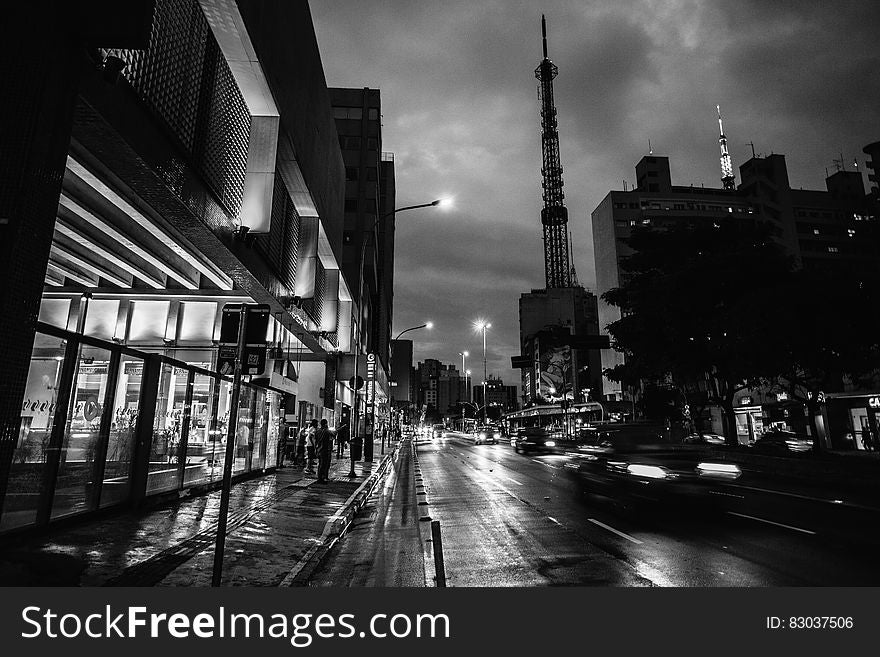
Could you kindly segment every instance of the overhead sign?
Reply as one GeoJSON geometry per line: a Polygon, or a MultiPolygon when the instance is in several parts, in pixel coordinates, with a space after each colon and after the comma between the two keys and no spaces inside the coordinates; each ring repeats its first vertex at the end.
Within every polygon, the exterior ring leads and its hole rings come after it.
{"type": "Polygon", "coordinates": [[[874,409],[880,408],[880,397],[877,396],[869,398],[869,406],[872,408],[876,408],[874,409]]]}

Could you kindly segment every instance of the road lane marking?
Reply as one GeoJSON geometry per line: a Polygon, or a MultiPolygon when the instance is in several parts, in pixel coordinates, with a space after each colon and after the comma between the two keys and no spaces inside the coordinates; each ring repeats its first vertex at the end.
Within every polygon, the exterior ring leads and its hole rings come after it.
{"type": "Polygon", "coordinates": [[[593,523],[611,532],[636,544],[642,544],[643,542],[610,526],[592,518],[588,518],[589,522],[593,523]]]}
{"type": "Polygon", "coordinates": [[[512,478],[503,474],[498,475],[518,485],[522,486],[525,485],[512,478]]]}
{"type": "Polygon", "coordinates": [[[557,466],[555,466],[539,460],[535,459],[530,459],[534,462],[543,465],[552,469],[561,469],[557,466]]]}
{"type": "Polygon", "coordinates": [[[783,491],[769,489],[739,484],[731,484],[732,487],[785,496],[826,503],[828,504],[843,505],[857,508],[870,509],[875,508],[853,503],[838,499],[834,499],[820,498],[783,491]]]}
{"type": "Polygon", "coordinates": [[[776,526],[811,535],[816,535],[815,531],[800,528],[793,526],[780,523],[758,517],[748,515],[730,511],[728,511],[728,514],[739,517],[753,520],[776,526]]]}
{"type": "Polygon", "coordinates": [[[548,516],[546,517],[552,522],[560,526],[562,526],[560,522],[556,519],[552,517],[548,516]]]}

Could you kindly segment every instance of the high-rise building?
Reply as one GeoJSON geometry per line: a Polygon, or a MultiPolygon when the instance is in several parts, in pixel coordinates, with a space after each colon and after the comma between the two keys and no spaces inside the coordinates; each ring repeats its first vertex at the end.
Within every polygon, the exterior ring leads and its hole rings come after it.
{"type": "Polygon", "coordinates": [[[519,409],[519,403],[517,390],[517,386],[505,385],[501,379],[490,376],[486,383],[485,390],[486,399],[483,398],[484,392],[482,385],[473,387],[473,393],[476,406],[479,408],[488,403],[491,408],[495,408],[502,413],[512,412],[519,409]]]}
{"type": "MultiPolygon", "coordinates": [[[[598,294],[620,286],[627,279],[620,263],[632,252],[624,242],[636,225],[663,228],[732,218],[767,221],[775,227],[779,242],[801,267],[820,270],[843,268],[853,270],[875,266],[880,256],[874,225],[878,217],[876,200],[866,194],[861,173],[842,169],[828,176],[824,191],[796,189],[790,184],[784,155],[751,158],[740,167],[740,185],[734,189],[672,185],[669,158],[651,154],[642,158],[636,166],[637,186],[631,190],[610,192],[591,214],[598,294]]],[[[620,318],[620,310],[599,299],[598,316],[600,330],[620,318]]],[[[605,399],[622,400],[627,394],[617,383],[604,378],[602,394],[605,399]]],[[[600,363],[603,370],[624,362],[622,354],[604,349],[600,363]]]]}
{"type": "Polygon", "coordinates": [[[330,96],[345,167],[345,188],[342,272],[355,307],[354,320],[355,335],[360,335],[361,353],[375,354],[381,375],[369,396],[374,402],[368,410],[372,416],[363,424],[368,434],[364,452],[370,454],[369,428],[387,423],[389,413],[388,402],[391,396],[388,376],[391,358],[391,332],[393,303],[395,176],[393,154],[382,152],[381,99],[380,90],[367,88],[330,88],[330,96]],[[356,308],[359,297],[363,302],[359,313],[356,308]],[[363,271],[359,267],[363,252],[363,271]]]}

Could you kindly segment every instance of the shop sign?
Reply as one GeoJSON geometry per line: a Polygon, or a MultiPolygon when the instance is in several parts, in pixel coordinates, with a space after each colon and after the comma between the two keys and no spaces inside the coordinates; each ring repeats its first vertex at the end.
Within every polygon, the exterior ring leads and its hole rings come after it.
{"type": "Polygon", "coordinates": [[[748,406],[752,404],[752,398],[750,397],[742,397],[740,400],[740,404],[743,406],[748,406]]]}
{"type": "Polygon", "coordinates": [[[784,392],[780,393],[777,393],[776,398],[777,402],[787,401],[789,398],[788,394],[784,392]]]}
{"type": "Polygon", "coordinates": [[[367,378],[366,401],[366,405],[368,409],[372,409],[375,398],[376,357],[376,355],[371,353],[367,355],[367,378]]]}
{"type": "Polygon", "coordinates": [[[868,402],[869,406],[870,407],[874,409],[880,409],[880,396],[876,396],[869,398],[868,402]]]}

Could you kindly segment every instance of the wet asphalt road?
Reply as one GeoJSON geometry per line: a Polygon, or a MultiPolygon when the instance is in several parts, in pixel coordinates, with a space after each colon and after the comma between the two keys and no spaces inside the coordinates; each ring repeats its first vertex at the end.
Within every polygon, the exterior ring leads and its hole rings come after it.
{"type": "Polygon", "coordinates": [[[465,435],[447,434],[446,438],[419,442],[417,448],[431,518],[441,523],[448,586],[534,586],[563,585],[636,586],[876,586],[880,581],[877,544],[861,537],[877,527],[880,513],[837,501],[833,493],[817,497],[789,489],[785,494],[773,493],[769,484],[731,486],[723,509],[710,513],[671,512],[661,507],[633,513],[608,497],[586,494],[564,455],[528,456],[516,454],[509,445],[475,445],[465,435]]]}

